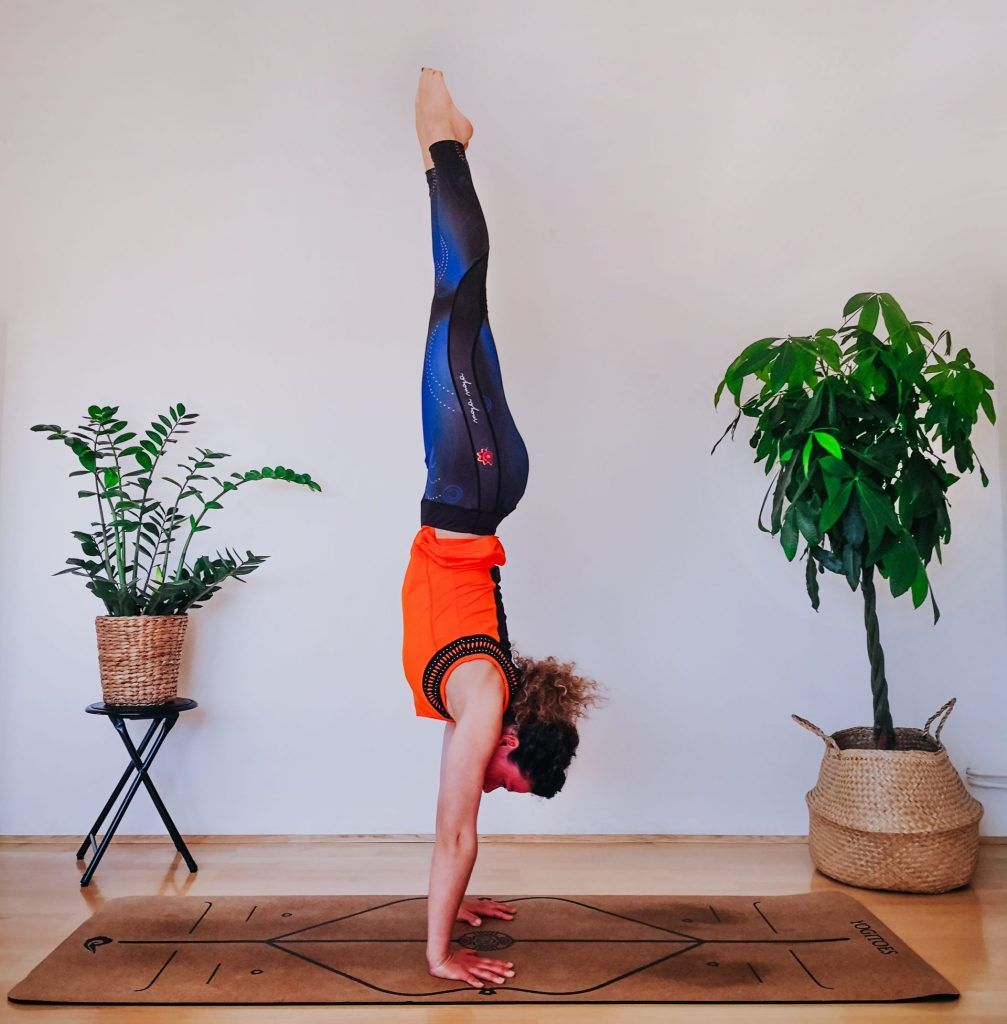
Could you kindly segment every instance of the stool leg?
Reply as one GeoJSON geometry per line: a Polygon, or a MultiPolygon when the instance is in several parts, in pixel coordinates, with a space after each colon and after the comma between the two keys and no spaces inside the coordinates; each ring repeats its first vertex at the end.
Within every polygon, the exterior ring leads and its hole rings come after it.
{"type": "Polygon", "coordinates": [[[165,737],[177,720],[177,714],[167,716],[164,720],[164,731],[158,738],[146,762],[142,761],[128,733],[124,720],[117,716],[110,716],[126,747],[134,764],[137,768],[141,778],[177,850],[182,856],[191,872],[198,871],[197,866],[158,793],[147,773],[148,768],[165,737]]]}
{"type": "MultiPolygon", "coordinates": [[[[118,827],[126,811],[137,791],[147,768],[153,760],[167,733],[166,720],[160,720],[161,729],[158,733],[145,760],[141,761],[130,740],[128,747],[136,776],[130,783],[122,800],[115,812],[101,841],[98,845],[81,879],[81,886],[87,886],[118,827]]],[[[125,726],[121,718],[109,715],[117,731],[124,730],[125,726]]]]}
{"type": "MultiPolygon", "coordinates": [[[[131,760],[112,793],[84,840],[76,855],[76,860],[81,860],[89,847],[94,841],[102,822],[109,812],[135,768],[131,760]]],[[[151,723],[143,739],[137,749],[139,754],[142,754],[161,720],[155,719],[151,723]]]]}

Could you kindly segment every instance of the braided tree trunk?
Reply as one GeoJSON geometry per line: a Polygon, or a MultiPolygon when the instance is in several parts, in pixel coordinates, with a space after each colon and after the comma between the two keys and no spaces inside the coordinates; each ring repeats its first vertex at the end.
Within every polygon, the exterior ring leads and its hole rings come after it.
{"type": "Polygon", "coordinates": [[[895,733],[888,700],[888,686],[885,672],[884,655],[880,640],[879,623],[876,611],[876,594],[873,576],[873,566],[864,566],[862,573],[862,590],[865,604],[864,611],[864,619],[867,635],[867,648],[871,671],[871,684],[874,718],[874,740],[876,749],[893,749],[895,745],[895,733]]]}

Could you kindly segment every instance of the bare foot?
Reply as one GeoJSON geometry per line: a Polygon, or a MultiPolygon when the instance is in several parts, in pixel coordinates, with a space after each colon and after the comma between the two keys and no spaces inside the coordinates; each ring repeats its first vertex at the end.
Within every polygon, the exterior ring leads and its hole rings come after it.
{"type": "Polygon", "coordinates": [[[415,102],[417,134],[421,148],[425,169],[431,169],[433,164],[428,147],[434,142],[446,139],[457,139],[466,149],[473,132],[473,126],[454,104],[444,82],[443,71],[425,67],[421,71],[415,102]]]}

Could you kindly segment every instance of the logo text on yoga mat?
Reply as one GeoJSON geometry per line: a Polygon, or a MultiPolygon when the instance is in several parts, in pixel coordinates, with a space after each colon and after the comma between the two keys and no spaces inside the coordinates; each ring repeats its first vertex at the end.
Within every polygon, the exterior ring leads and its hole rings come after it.
{"type": "Polygon", "coordinates": [[[860,920],[850,922],[880,952],[886,955],[894,954],[899,951],[893,947],[866,921],[860,920]]]}

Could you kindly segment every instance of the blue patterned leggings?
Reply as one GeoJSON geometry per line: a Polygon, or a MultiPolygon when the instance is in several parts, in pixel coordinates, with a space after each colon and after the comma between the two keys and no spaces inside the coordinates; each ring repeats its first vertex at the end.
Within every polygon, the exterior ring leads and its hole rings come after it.
{"type": "Polygon", "coordinates": [[[456,140],[441,140],[428,147],[435,167],[426,172],[430,200],[435,283],[422,376],[422,414],[427,480],[421,504],[421,523],[459,532],[494,534],[501,520],[514,510],[525,490],[529,467],[527,450],[507,405],[497,351],[488,321],[486,283],[489,242],[485,220],[471,178],[464,147],[456,140]]]}

